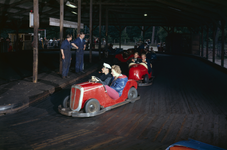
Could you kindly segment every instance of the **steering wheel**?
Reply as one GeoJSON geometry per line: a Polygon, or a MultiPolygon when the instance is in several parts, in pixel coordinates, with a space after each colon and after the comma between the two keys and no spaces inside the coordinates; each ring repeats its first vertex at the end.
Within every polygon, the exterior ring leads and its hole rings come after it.
{"type": "Polygon", "coordinates": [[[98,80],[98,82],[102,84],[104,88],[106,93],[107,93],[107,91],[105,86],[102,80],[95,76],[93,77],[98,80]]]}

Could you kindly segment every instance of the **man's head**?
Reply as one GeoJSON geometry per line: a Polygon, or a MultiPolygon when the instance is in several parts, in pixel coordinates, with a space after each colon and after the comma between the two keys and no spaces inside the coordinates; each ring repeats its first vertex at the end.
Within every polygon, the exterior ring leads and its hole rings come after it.
{"type": "Polygon", "coordinates": [[[141,56],[143,61],[144,60],[146,59],[146,54],[142,54],[141,56]]]}
{"type": "Polygon", "coordinates": [[[134,58],[138,58],[139,57],[138,52],[135,52],[134,54],[134,58]]]}
{"type": "Polygon", "coordinates": [[[67,34],[67,40],[70,41],[72,40],[72,35],[71,34],[67,34]]]}
{"type": "Polygon", "coordinates": [[[105,63],[103,64],[102,73],[107,74],[109,73],[109,69],[111,69],[111,66],[109,64],[105,63]]]}
{"type": "Polygon", "coordinates": [[[80,32],[79,36],[82,40],[85,36],[86,35],[82,32],[80,32]]]}

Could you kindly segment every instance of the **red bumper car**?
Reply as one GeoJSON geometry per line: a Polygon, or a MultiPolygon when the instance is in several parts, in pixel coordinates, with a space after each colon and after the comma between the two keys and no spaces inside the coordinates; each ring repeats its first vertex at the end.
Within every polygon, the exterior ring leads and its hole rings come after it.
{"type": "Polygon", "coordinates": [[[137,89],[137,82],[133,80],[128,80],[125,87],[124,87],[122,95],[118,99],[114,100],[110,98],[106,91],[105,85],[103,84],[101,80],[96,77],[97,81],[95,82],[91,81],[78,84],[72,86],[71,89],[71,95],[66,97],[63,102],[63,107],[59,104],[58,111],[62,114],[67,116],[78,117],[91,117],[102,114],[103,113],[107,111],[123,105],[131,102],[132,103],[141,98],[138,94],[137,89]]]}
{"type": "Polygon", "coordinates": [[[118,54],[115,56],[114,63],[124,63],[128,61],[129,61],[129,59],[134,57],[134,55],[133,54],[127,57],[123,57],[124,54],[118,54]]]}
{"type": "Polygon", "coordinates": [[[138,86],[147,86],[152,85],[152,82],[154,78],[152,75],[152,72],[148,73],[148,68],[146,64],[142,63],[138,64],[134,63],[130,63],[129,66],[129,77],[127,78],[132,79],[138,82],[138,86]]]}

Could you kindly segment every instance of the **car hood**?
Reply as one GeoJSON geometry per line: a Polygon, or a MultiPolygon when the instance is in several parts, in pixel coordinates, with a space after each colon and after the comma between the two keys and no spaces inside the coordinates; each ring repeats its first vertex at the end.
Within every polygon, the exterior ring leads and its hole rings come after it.
{"type": "Polygon", "coordinates": [[[88,91],[98,88],[102,87],[102,84],[101,83],[89,82],[86,82],[78,84],[80,86],[84,89],[85,92],[88,91]]]}

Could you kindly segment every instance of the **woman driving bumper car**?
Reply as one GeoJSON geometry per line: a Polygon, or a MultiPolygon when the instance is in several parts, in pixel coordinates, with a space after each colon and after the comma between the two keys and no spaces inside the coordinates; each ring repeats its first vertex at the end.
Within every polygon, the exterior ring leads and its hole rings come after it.
{"type": "Polygon", "coordinates": [[[117,65],[113,65],[111,71],[111,73],[113,76],[112,82],[111,82],[110,86],[105,85],[107,92],[107,93],[113,100],[114,98],[114,100],[119,98],[122,94],[122,92],[128,80],[127,76],[121,74],[121,70],[119,66],[117,65]]]}

